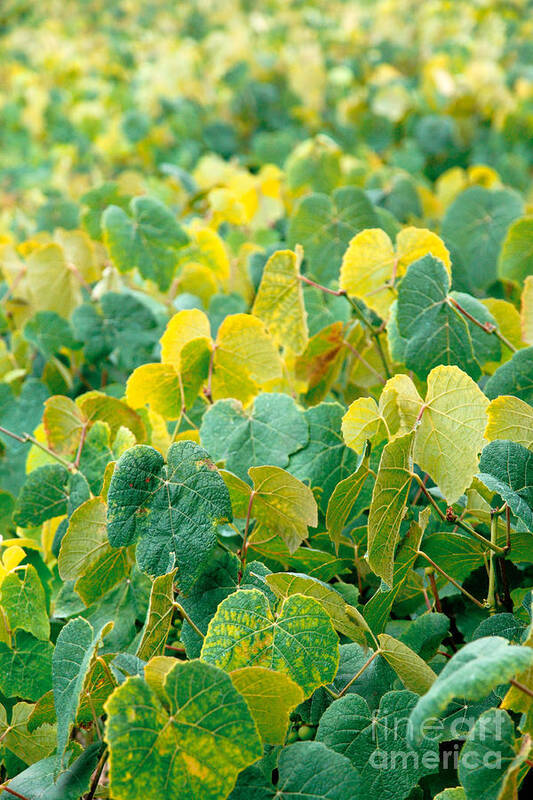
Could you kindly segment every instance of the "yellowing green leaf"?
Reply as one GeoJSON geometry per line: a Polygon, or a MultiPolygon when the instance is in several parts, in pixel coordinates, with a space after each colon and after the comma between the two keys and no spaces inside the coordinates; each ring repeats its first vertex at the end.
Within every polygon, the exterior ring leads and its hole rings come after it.
{"type": "Polygon", "coordinates": [[[236,689],[245,699],[256,724],[263,743],[273,745],[283,745],[289,722],[289,714],[304,698],[302,689],[286,674],[262,667],[256,666],[250,666],[235,670],[230,673],[231,680],[236,689]]]}
{"type": "Polygon", "coordinates": [[[388,443],[383,450],[371,502],[368,521],[368,559],[371,569],[392,588],[393,582],[395,548],[399,538],[399,531],[404,512],[412,476],[412,453],[413,433],[409,433],[395,439],[388,443]]]}
{"type": "Polygon", "coordinates": [[[437,677],[435,673],[422,658],[404,643],[382,632],[378,637],[381,654],[394,670],[406,688],[421,695],[428,691],[437,677]]]}
{"type": "Polygon", "coordinates": [[[430,372],[427,383],[428,388],[419,423],[416,430],[414,449],[414,459],[421,469],[429,474],[441,490],[448,504],[455,503],[470,485],[478,467],[479,454],[483,447],[484,433],[487,420],[486,412],[489,402],[472,378],[455,366],[437,366],[430,372]]]}
{"type": "Polygon", "coordinates": [[[362,453],[366,440],[377,443],[388,437],[388,430],[384,419],[374,399],[370,397],[364,397],[354,400],[342,420],[342,432],[345,443],[357,452],[362,453]]]}
{"type": "Polygon", "coordinates": [[[533,409],[529,404],[514,396],[501,395],[490,402],[487,411],[488,421],[484,436],[490,441],[498,439],[509,440],[530,448],[533,443],[533,409]]]}
{"type": "Polygon", "coordinates": [[[299,354],[305,350],[308,340],[307,321],[303,298],[302,284],[299,278],[299,273],[302,251],[297,249],[295,253],[290,250],[281,250],[274,253],[266,263],[257,295],[251,312],[262,320],[273,339],[278,346],[291,349],[294,353],[299,354]]]}
{"type": "Polygon", "coordinates": [[[230,672],[245,666],[261,666],[288,674],[304,691],[306,697],[319,686],[331,682],[337,670],[339,654],[338,639],[328,615],[316,600],[296,594],[286,599],[275,616],[264,593],[256,589],[238,591],[223,600],[209,624],[201,652],[201,659],[230,672]]]}
{"type": "Polygon", "coordinates": [[[533,275],[527,277],[525,281],[521,299],[521,318],[522,340],[529,345],[533,345],[533,275]]]}

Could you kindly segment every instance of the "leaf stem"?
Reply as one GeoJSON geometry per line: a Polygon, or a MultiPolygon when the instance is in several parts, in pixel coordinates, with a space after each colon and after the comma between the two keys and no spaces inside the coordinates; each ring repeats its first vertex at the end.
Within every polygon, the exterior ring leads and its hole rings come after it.
{"type": "Polygon", "coordinates": [[[40,442],[34,437],[27,433],[23,433],[22,435],[17,434],[1,426],[0,427],[0,433],[8,436],[22,443],[31,443],[56,460],[71,472],[77,472],[77,466],[63,458],[45,445],[40,442]]]}
{"type": "Polygon", "coordinates": [[[461,528],[482,543],[488,548],[501,555],[505,554],[505,549],[493,542],[487,539],[473,528],[463,521],[454,513],[452,507],[448,508],[447,513],[442,511],[418,474],[413,471],[412,476],[419,485],[421,490],[438,514],[442,521],[452,524],[461,528]]]}
{"type": "Polygon", "coordinates": [[[305,276],[300,274],[298,277],[300,281],[301,281],[325,293],[328,293],[334,296],[347,296],[347,295],[344,289],[335,290],[320,284],[309,278],[305,276]]]}
{"type": "Polygon", "coordinates": [[[193,629],[203,640],[205,636],[179,602],[174,601],[173,605],[178,611],[180,615],[193,629]]]}
{"type": "Polygon", "coordinates": [[[510,684],[528,696],[528,697],[533,698],[533,690],[527,686],[520,682],[514,679],[510,679],[510,684]]]}
{"type": "Polygon", "coordinates": [[[428,579],[435,603],[435,607],[437,612],[442,613],[442,607],[435,578],[434,570],[431,566],[426,569],[426,575],[428,579]]]}
{"type": "Polygon", "coordinates": [[[350,680],[338,694],[338,698],[342,697],[348,690],[353,684],[363,673],[377,656],[382,652],[378,649],[372,653],[372,654],[354,676],[350,680]]]}
{"type": "Polygon", "coordinates": [[[425,559],[430,563],[432,567],[457,588],[477,606],[482,609],[486,609],[485,605],[472,595],[465,589],[459,583],[436,564],[427,554],[418,549],[417,554],[425,559]]]}
{"type": "MultiPolygon", "coordinates": [[[[489,582],[487,598],[487,605],[489,609],[489,614],[491,615],[495,614],[497,610],[496,597],[496,558],[493,551],[490,556],[489,569],[489,582]]],[[[495,509],[491,509],[491,542],[495,543],[497,537],[498,519],[498,514],[495,509]]]]}
{"type": "Polygon", "coordinates": [[[353,345],[347,341],[343,340],[342,344],[362,363],[364,367],[374,374],[381,384],[386,384],[385,378],[379,373],[375,369],[356,349],[353,345]]]}
{"type": "Polygon", "coordinates": [[[89,791],[86,797],[86,800],[93,800],[94,797],[97,790],[102,773],[109,754],[107,748],[106,748],[101,755],[94,772],[89,791]]]}
{"type": "Polygon", "coordinates": [[[457,311],[487,334],[494,334],[507,348],[513,352],[517,352],[517,348],[503,335],[497,326],[490,322],[482,322],[469,313],[455,298],[448,296],[448,303],[454,307],[457,311]]]}
{"type": "Polygon", "coordinates": [[[0,789],[7,792],[20,800],[30,800],[24,795],[23,795],[12,789],[10,789],[8,785],[1,785],[0,789]]]}

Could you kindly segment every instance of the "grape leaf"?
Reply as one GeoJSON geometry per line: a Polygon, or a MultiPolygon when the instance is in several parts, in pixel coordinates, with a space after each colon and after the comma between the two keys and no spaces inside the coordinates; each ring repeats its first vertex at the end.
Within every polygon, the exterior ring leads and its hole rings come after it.
{"type": "Polygon", "coordinates": [[[277,766],[279,778],[275,786],[267,779],[259,766],[254,765],[246,770],[239,776],[236,786],[228,800],[248,800],[252,797],[256,800],[290,800],[296,797],[304,797],[308,800],[344,800],[348,797],[357,797],[360,786],[359,775],[347,758],[331,750],[320,742],[298,742],[281,750],[277,766]]]}
{"type": "Polygon", "coordinates": [[[533,663],[533,650],[526,647],[511,645],[504,639],[495,635],[475,640],[467,644],[446,663],[428,692],[420,698],[410,714],[410,740],[416,743],[421,741],[425,724],[431,718],[439,718],[453,698],[462,698],[466,700],[481,700],[493,689],[513,678],[533,663]]]}
{"type": "Polygon", "coordinates": [[[229,676],[211,665],[196,661],[182,663],[178,661],[165,676],[163,690],[164,704],[144,680],[139,677],[130,677],[117,688],[106,703],[107,723],[106,737],[110,748],[110,785],[113,796],[119,800],[142,800],[151,795],[163,796],[168,793],[178,796],[202,797],[206,800],[223,800],[231,790],[240,771],[261,756],[262,751],[256,726],[245,701],[233,686],[229,676]]]}
{"type": "Polygon", "coordinates": [[[338,664],[338,639],[327,614],[316,600],[298,595],[293,595],[284,601],[276,617],[272,612],[267,599],[262,592],[254,589],[237,591],[221,602],[210,623],[203,643],[201,659],[228,671],[248,666],[262,666],[286,673],[302,688],[307,697],[317,686],[329,683],[334,677],[338,664]]]}
{"type": "Polygon", "coordinates": [[[305,255],[311,273],[318,280],[326,283],[337,278],[343,254],[353,236],[366,228],[374,228],[379,226],[379,219],[372,204],[363,190],[358,187],[342,187],[334,190],[331,196],[323,194],[312,194],[301,199],[294,211],[289,223],[288,240],[292,249],[299,244],[303,246],[305,255]]]}
{"type": "Polygon", "coordinates": [[[47,691],[52,687],[52,660],[53,646],[50,642],[37,639],[31,634],[25,631],[17,630],[14,635],[11,648],[0,640],[0,691],[7,697],[16,696],[31,701],[36,701],[47,691]]]}
{"type": "Polygon", "coordinates": [[[137,445],[126,452],[118,461],[109,487],[107,519],[109,543],[115,547],[127,546],[137,540],[137,560],[141,569],[154,576],[164,574],[178,567],[179,585],[184,592],[189,590],[201,571],[216,543],[216,528],[219,523],[232,518],[231,506],[227,489],[205,450],[191,441],[176,442],[169,448],[166,466],[162,457],[154,448],[144,445],[137,445]]]}
{"type": "Polygon", "coordinates": [[[406,690],[388,692],[382,697],[376,718],[371,712],[366,700],[358,694],[349,694],[333,702],[323,715],[318,726],[317,739],[335,751],[348,757],[361,774],[361,795],[368,797],[386,796],[399,800],[406,798],[422,777],[439,770],[438,743],[429,738],[424,739],[418,746],[411,744],[408,738],[409,729],[408,718],[418,698],[416,694],[406,690]]]}
{"type": "Polygon", "coordinates": [[[533,530],[533,452],[512,441],[496,440],[485,447],[480,457],[478,478],[490,491],[498,493],[509,506],[512,512],[522,519],[529,530],[533,530]]]}
{"type": "Polygon", "coordinates": [[[385,446],[381,458],[372,496],[368,521],[368,560],[373,571],[385,581],[390,588],[393,584],[395,548],[399,538],[399,530],[404,513],[412,477],[412,456],[413,434],[409,433],[393,440],[385,446]]]}
{"type": "Polygon", "coordinates": [[[517,397],[503,395],[495,398],[491,401],[487,409],[488,421],[485,436],[490,442],[498,439],[509,440],[529,449],[533,443],[533,408],[527,403],[517,397]]]}
{"type": "Polygon", "coordinates": [[[250,666],[235,670],[230,673],[230,677],[233,684],[246,701],[264,744],[283,745],[289,722],[289,714],[303,699],[303,691],[288,675],[258,666],[250,666]]]}
{"type": "Polygon", "coordinates": [[[427,472],[437,484],[449,504],[455,503],[469,486],[478,468],[478,455],[483,446],[488,402],[485,396],[470,377],[454,366],[440,366],[433,369],[428,377],[426,397],[416,430],[414,445],[414,459],[421,469],[427,472]]]}
{"type": "Polygon", "coordinates": [[[492,400],[501,395],[512,395],[531,405],[533,404],[533,347],[528,347],[515,353],[509,361],[500,366],[485,384],[484,391],[488,398],[492,400]]]}
{"type": "Polygon", "coordinates": [[[467,279],[475,289],[484,289],[497,279],[497,264],[501,246],[509,227],[523,212],[523,204],[518,194],[510,190],[491,190],[481,186],[473,186],[468,188],[457,197],[447,210],[442,223],[442,236],[449,250],[458,252],[461,262],[465,267],[467,279]]]}
{"type": "Polygon", "coordinates": [[[131,217],[119,206],[111,205],[105,211],[102,217],[102,225],[105,243],[109,250],[112,259],[120,272],[126,272],[134,268],[138,269],[143,278],[153,280],[163,292],[169,288],[179,256],[179,250],[187,244],[189,239],[170,211],[158,200],[146,196],[134,197],[130,204],[131,217]]]}
{"type": "Polygon", "coordinates": [[[68,485],[70,480],[70,472],[60,464],[53,463],[38,467],[29,474],[17,500],[13,516],[14,521],[21,526],[37,526],[49,519],[65,514],[67,510],[67,502],[69,495],[68,485]]]}
{"type": "Polygon", "coordinates": [[[173,589],[174,573],[170,572],[165,575],[159,576],[153,580],[150,596],[150,602],[147,616],[141,639],[136,653],[139,658],[145,661],[157,655],[164,655],[165,646],[171,627],[174,608],[174,594],[173,589]]]}
{"type": "Polygon", "coordinates": [[[16,573],[12,572],[7,574],[0,584],[0,601],[2,610],[6,617],[11,632],[20,629],[29,632],[38,639],[47,641],[50,636],[50,625],[46,605],[45,593],[37,572],[33,565],[29,564],[16,573]]]}
{"type": "Polygon", "coordinates": [[[472,322],[458,309],[457,304],[482,324],[497,324],[488,310],[481,302],[466,294],[450,292],[450,278],[443,264],[431,255],[427,255],[410,265],[400,285],[395,313],[395,320],[399,335],[404,341],[403,357],[408,368],[413,370],[422,379],[426,378],[431,369],[440,364],[455,364],[476,380],[480,377],[483,364],[489,361],[500,361],[501,347],[496,337],[485,332],[472,322]]]}
{"type": "Polygon", "coordinates": [[[309,438],[308,426],[304,415],[290,396],[276,393],[262,393],[256,398],[250,411],[244,409],[239,401],[230,399],[220,400],[209,408],[203,417],[200,435],[202,443],[216,461],[225,461],[225,468],[246,481],[249,467],[254,467],[266,464],[285,468],[289,462],[289,456],[306,445],[309,438]]]}
{"type": "Polygon", "coordinates": [[[301,354],[306,348],[308,341],[307,316],[305,311],[302,286],[299,271],[302,255],[301,251],[279,250],[270,257],[264,268],[260,285],[251,312],[261,320],[277,345],[290,350],[296,354],[301,354]]]}

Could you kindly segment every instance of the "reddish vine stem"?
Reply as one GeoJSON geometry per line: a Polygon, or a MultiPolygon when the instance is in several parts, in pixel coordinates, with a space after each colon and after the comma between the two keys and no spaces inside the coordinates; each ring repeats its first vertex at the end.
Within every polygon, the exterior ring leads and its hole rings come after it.
{"type": "Polygon", "coordinates": [[[533,690],[527,686],[518,681],[511,679],[510,682],[513,686],[528,696],[528,697],[533,698],[533,690]]]}
{"type": "Polygon", "coordinates": [[[24,433],[21,435],[15,433],[1,426],[0,427],[0,433],[8,436],[22,443],[28,443],[34,445],[56,460],[71,472],[77,471],[77,466],[74,464],[64,459],[45,445],[40,442],[28,433],[24,433]]]}
{"type": "Polygon", "coordinates": [[[435,607],[437,612],[442,613],[442,607],[435,578],[434,572],[432,568],[428,568],[426,572],[431,589],[435,603],[435,607]]]}
{"type": "Polygon", "coordinates": [[[98,787],[101,776],[106,762],[108,757],[108,752],[106,748],[102,754],[96,767],[91,784],[89,791],[86,797],[86,800],[93,800],[98,787]]]}
{"type": "Polygon", "coordinates": [[[517,352],[517,348],[503,335],[496,325],[487,321],[484,323],[477,319],[464,308],[455,298],[448,296],[448,302],[466,318],[486,333],[489,334],[494,334],[507,348],[513,352],[517,352]]]}
{"type": "Polygon", "coordinates": [[[209,363],[208,372],[207,384],[204,390],[204,395],[210,404],[214,403],[213,402],[212,395],[212,380],[214,365],[214,360],[216,349],[216,343],[212,350],[209,363]]]}
{"type": "Polygon", "coordinates": [[[376,329],[366,317],[358,306],[349,296],[346,291],[342,289],[336,290],[330,288],[322,285],[303,275],[298,275],[299,279],[303,282],[321,291],[332,295],[345,297],[351,305],[356,315],[361,322],[368,330],[370,334],[373,338],[385,371],[386,377],[391,379],[392,373],[381,342],[380,335],[382,329],[376,329]]]}
{"type": "Polygon", "coordinates": [[[428,561],[434,569],[438,572],[458,589],[477,606],[485,611],[486,606],[480,601],[472,595],[457,582],[454,578],[449,575],[432,560],[427,554],[420,550],[417,550],[418,555],[422,557],[428,561]]]}
{"type": "Polygon", "coordinates": [[[24,795],[23,795],[12,789],[7,785],[3,785],[5,786],[0,787],[2,790],[7,792],[15,797],[19,798],[19,800],[30,800],[24,795]]]}
{"type": "Polygon", "coordinates": [[[78,470],[82,452],[86,437],[88,428],[88,422],[84,422],[81,433],[80,440],[77,451],[73,467],[78,470]]]}

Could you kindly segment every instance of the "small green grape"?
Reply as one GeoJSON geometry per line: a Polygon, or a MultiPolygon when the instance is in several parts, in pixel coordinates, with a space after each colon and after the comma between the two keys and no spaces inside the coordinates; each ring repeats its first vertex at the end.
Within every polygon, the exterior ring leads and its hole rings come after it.
{"type": "Polygon", "coordinates": [[[298,732],[298,736],[300,739],[305,741],[313,739],[315,735],[315,728],[304,724],[299,728],[298,732]]]}

